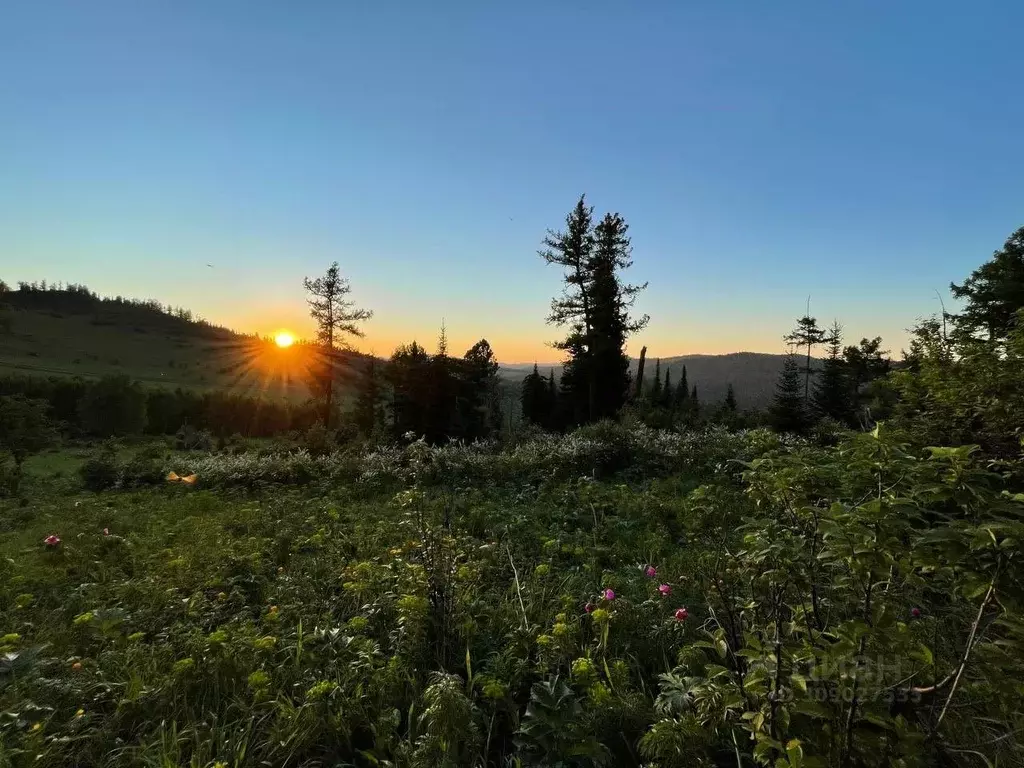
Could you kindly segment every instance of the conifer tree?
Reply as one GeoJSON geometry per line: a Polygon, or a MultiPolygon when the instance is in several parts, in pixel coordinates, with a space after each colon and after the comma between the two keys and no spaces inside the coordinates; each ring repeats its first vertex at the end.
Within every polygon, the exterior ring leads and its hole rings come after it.
{"type": "Polygon", "coordinates": [[[363,337],[364,333],[358,324],[373,317],[372,311],[356,308],[349,296],[351,289],[349,282],[340,275],[338,262],[334,262],[324,275],[313,280],[307,277],[303,281],[311,316],[316,323],[319,360],[310,368],[318,382],[318,389],[324,402],[324,425],[330,429],[333,415],[333,403],[340,359],[339,351],[348,347],[345,336],[363,337]]]}
{"type": "Polygon", "coordinates": [[[828,355],[824,362],[813,396],[813,405],[818,415],[830,417],[843,424],[852,423],[851,387],[848,380],[845,360],[842,356],[842,327],[836,320],[826,335],[825,342],[828,348],[828,355]]]}
{"type": "MultiPolygon", "coordinates": [[[[463,429],[461,436],[470,439],[484,438],[499,430],[501,419],[501,413],[498,371],[499,366],[489,342],[485,338],[477,342],[464,354],[461,366],[461,386],[457,404],[464,413],[460,419],[463,429]]],[[[546,399],[546,392],[538,373],[538,388],[542,401],[546,399]]]]}
{"type": "Polygon", "coordinates": [[[674,398],[675,404],[677,410],[685,410],[689,396],[689,391],[687,377],[687,370],[684,364],[682,371],[680,381],[676,389],[674,398]]]}
{"type": "Polygon", "coordinates": [[[550,369],[547,382],[546,413],[544,422],[541,423],[545,428],[554,430],[559,428],[559,403],[557,386],[553,369],[550,369]]]}
{"type": "Polygon", "coordinates": [[[674,395],[674,391],[672,387],[671,376],[671,370],[667,366],[665,376],[665,380],[660,405],[666,408],[671,408],[672,400],[674,395]]]}
{"type": "Polygon", "coordinates": [[[773,404],[769,413],[772,425],[779,432],[803,433],[807,425],[806,412],[801,392],[800,367],[794,354],[790,353],[786,358],[777,385],[773,404]]]}
{"type": "Polygon", "coordinates": [[[795,329],[785,336],[784,340],[798,350],[803,346],[806,350],[806,358],[804,370],[804,398],[805,410],[810,404],[810,377],[814,372],[811,366],[811,357],[813,347],[822,343],[825,339],[825,331],[818,327],[816,318],[810,317],[809,313],[798,320],[795,329]]]}
{"type": "Polygon", "coordinates": [[[430,443],[438,443],[449,437],[462,437],[466,427],[458,418],[463,415],[458,409],[459,385],[456,362],[448,354],[446,327],[442,321],[438,339],[437,351],[430,359],[428,380],[427,381],[428,393],[425,436],[430,443]]]}
{"type": "Polygon", "coordinates": [[[372,355],[367,360],[357,395],[354,418],[357,427],[362,435],[366,437],[372,436],[384,423],[383,407],[380,366],[376,357],[372,355]]]}
{"type": "Polygon", "coordinates": [[[733,412],[737,411],[737,403],[734,390],[732,383],[729,383],[727,387],[727,391],[724,403],[727,410],[733,412]]]}
{"type": "Polygon", "coordinates": [[[567,216],[565,232],[549,232],[540,255],[548,263],[563,266],[565,285],[562,295],[552,301],[548,323],[569,327],[567,337],[553,345],[568,354],[561,380],[561,398],[567,426],[615,416],[624,404],[629,384],[629,360],[624,351],[628,335],[641,329],[647,324],[647,316],[633,321],[628,313],[637,293],[645,287],[622,284],[618,273],[631,266],[627,223],[617,214],[607,214],[594,229],[592,222],[592,211],[581,197],[573,211],[567,216]]]}
{"type": "Polygon", "coordinates": [[[427,434],[427,418],[430,405],[429,378],[430,355],[414,340],[412,343],[398,347],[393,354],[387,367],[387,378],[392,390],[392,423],[395,437],[401,437],[409,431],[418,437],[427,434]]]}
{"type": "Polygon", "coordinates": [[[636,319],[630,317],[629,312],[638,294],[646,287],[626,284],[620,280],[620,273],[631,266],[631,245],[627,235],[628,226],[621,215],[608,213],[595,228],[595,245],[590,263],[592,302],[591,373],[595,395],[590,415],[591,420],[616,417],[626,401],[630,383],[629,360],[625,348],[628,337],[645,327],[649,319],[646,315],[636,319]]]}
{"type": "Polygon", "coordinates": [[[523,419],[530,423],[543,426],[549,418],[549,410],[547,400],[549,383],[540,376],[536,362],[533,371],[524,378],[521,388],[521,405],[523,419]]]}
{"type": "Polygon", "coordinates": [[[662,398],[662,384],[660,364],[660,358],[655,360],[656,361],[652,384],[649,396],[650,402],[655,405],[659,405],[662,398]]]}
{"type": "Polygon", "coordinates": [[[567,353],[569,357],[566,368],[561,380],[561,398],[566,407],[567,424],[574,425],[588,417],[596,394],[588,366],[592,328],[591,294],[592,290],[591,260],[594,244],[592,209],[585,204],[585,196],[581,196],[573,210],[566,216],[566,229],[561,232],[549,230],[539,254],[547,264],[554,264],[563,268],[564,287],[560,296],[552,299],[551,310],[547,319],[549,324],[570,327],[566,339],[555,342],[552,346],[567,353]]]}

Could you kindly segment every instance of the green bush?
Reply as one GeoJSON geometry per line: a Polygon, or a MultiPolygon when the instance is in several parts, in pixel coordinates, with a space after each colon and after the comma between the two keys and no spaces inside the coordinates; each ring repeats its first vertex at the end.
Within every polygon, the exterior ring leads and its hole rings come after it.
{"type": "Polygon", "coordinates": [[[302,436],[302,447],[314,456],[322,456],[327,454],[334,450],[337,446],[336,435],[325,427],[322,422],[317,422],[310,427],[302,436]]]}
{"type": "Polygon", "coordinates": [[[120,487],[131,488],[158,485],[164,482],[165,473],[164,473],[159,459],[152,449],[144,449],[133,456],[120,471],[120,487]]]}
{"type": "Polygon", "coordinates": [[[175,435],[175,447],[177,450],[196,451],[208,451],[212,450],[214,442],[211,434],[207,431],[197,429],[188,423],[180,427],[175,435]]]}
{"type": "Polygon", "coordinates": [[[114,488],[118,483],[120,476],[120,470],[117,462],[116,453],[111,449],[105,448],[97,454],[92,456],[84,462],[78,471],[79,476],[85,489],[91,491],[98,492],[114,488]]]}

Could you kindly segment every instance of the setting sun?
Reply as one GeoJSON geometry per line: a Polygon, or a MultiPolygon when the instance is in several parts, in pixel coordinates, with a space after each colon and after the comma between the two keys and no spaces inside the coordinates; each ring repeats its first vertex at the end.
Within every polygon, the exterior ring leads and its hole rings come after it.
{"type": "Polygon", "coordinates": [[[276,333],[274,340],[278,347],[285,348],[289,347],[294,343],[295,339],[293,335],[286,331],[276,333]]]}

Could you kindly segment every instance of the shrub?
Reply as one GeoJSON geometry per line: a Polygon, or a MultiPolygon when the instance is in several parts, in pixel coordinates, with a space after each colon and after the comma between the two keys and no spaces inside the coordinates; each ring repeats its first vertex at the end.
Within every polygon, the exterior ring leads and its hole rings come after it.
{"type": "Polygon", "coordinates": [[[56,440],[56,434],[48,416],[49,405],[44,401],[28,399],[18,395],[0,397],[0,462],[9,454],[14,460],[14,472],[8,475],[5,472],[5,481],[11,493],[17,493],[21,478],[23,463],[27,457],[39,452],[56,440]]]}
{"type": "Polygon", "coordinates": [[[163,482],[164,474],[160,464],[152,449],[145,449],[135,454],[125,465],[120,473],[120,485],[127,488],[157,485],[163,482]]]}
{"type": "Polygon", "coordinates": [[[335,449],[337,444],[334,434],[325,428],[322,422],[317,422],[310,427],[304,434],[302,438],[302,446],[311,454],[315,456],[322,456],[335,449]]]}
{"type": "Polygon", "coordinates": [[[175,434],[175,446],[177,450],[200,451],[207,451],[212,450],[213,444],[213,437],[208,431],[196,429],[193,425],[186,424],[181,426],[175,434]]]}
{"type": "Polygon", "coordinates": [[[98,492],[115,487],[119,479],[120,474],[115,453],[112,447],[103,447],[99,453],[89,458],[79,469],[78,473],[86,490],[98,492]]]}

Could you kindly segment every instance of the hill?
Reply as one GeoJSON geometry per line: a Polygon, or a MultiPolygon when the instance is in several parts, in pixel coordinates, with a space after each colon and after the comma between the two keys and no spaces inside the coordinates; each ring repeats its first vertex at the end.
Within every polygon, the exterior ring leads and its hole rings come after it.
{"type": "Polygon", "coordinates": [[[296,360],[305,354],[301,346],[281,350],[268,341],[235,332],[197,319],[187,310],[162,306],[158,301],[99,297],[84,286],[25,285],[0,293],[0,305],[4,305],[0,325],[0,375],[11,374],[77,376],[88,379],[121,372],[147,384],[196,390],[231,389],[248,394],[264,393],[269,396],[305,399],[309,394],[296,360]]]}
{"type": "MultiPolygon", "coordinates": [[[[688,384],[697,386],[699,399],[705,403],[715,403],[724,400],[729,383],[733,385],[738,404],[741,409],[759,409],[770,405],[786,355],[746,352],[738,352],[720,355],[682,355],[660,359],[662,376],[669,370],[673,384],[679,383],[684,365],[686,367],[688,384]]],[[[502,365],[501,373],[510,382],[519,381],[533,370],[533,364],[502,365]]],[[[645,364],[645,381],[651,381],[656,360],[648,358],[645,364]]],[[[631,373],[635,377],[638,364],[637,358],[631,358],[631,373]]],[[[542,370],[545,374],[553,366],[543,366],[542,370]]],[[[555,365],[556,376],[560,375],[560,365],[555,365]]]]}

